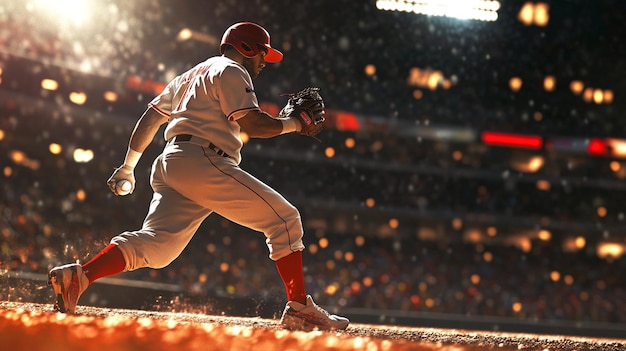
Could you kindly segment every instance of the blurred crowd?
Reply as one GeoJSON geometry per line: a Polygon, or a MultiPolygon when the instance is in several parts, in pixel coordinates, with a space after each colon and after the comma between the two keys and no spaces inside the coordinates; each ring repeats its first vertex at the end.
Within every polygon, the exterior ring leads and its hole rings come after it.
{"type": "Polygon", "coordinates": [[[266,69],[255,84],[261,100],[279,102],[281,93],[296,91],[307,85],[321,86],[329,107],[365,114],[413,121],[420,124],[445,124],[477,126],[487,129],[557,135],[585,135],[623,137],[625,128],[621,116],[626,49],[621,43],[626,11],[624,3],[607,0],[590,2],[582,0],[570,1],[567,6],[556,4],[550,8],[550,24],[546,27],[526,26],[516,19],[523,2],[503,2],[499,20],[493,23],[454,20],[377,10],[374,2],[320,1],[295,4],[289,0],[255,1],[228,0],[209,5],[197,0],[174,5],[165,0],[92,2],[85,12],[85,24],[68,21],[60,6],[49,9],[15,0],[4,0],[0,13],[0,47],[7,52],[95,75],[122,78],[135,75],[163,83],[209,56],[218,54],[217,44],[225,28],[241,20],[255,21],[267,27],[272,35],[272,44],[285,52],[285,61],[266,69]],[[571,81],[581,81],[585,88],[611,90],[615,97],[610,105],[583,101],[582,94],[570,91],[571,81]],[[442,78],[436,86],[426,87],[407,84],[413,68],[442,72],[442,78]],[[189,29],[210,39],[177,40],[182,29],[189,29]],[[555,89],[546,91],[543,82],[547,76],[555,77],[555,89]],[[510,89],[509,82],[514,76],[522,79],[519,91],[510,89]]]}
{"type": "MultiPolygon", "coordinates": [[[[339,202],[349,205],[340,211],[349,216],[362,208],[366,198],[377,199],[372,210],[383,209],[391,213],[422,210],[437,214],[449,212],[505,217],[512,214],[597,225],[597,217],[589,201],[604,201],[609,208],[619,208],[620,191],[580,187],[573,191],[539,191],[530,184],[510,188],[504,181],[488,177],[495,172],[477,167],[485,177],[468,178],[460,171],[470,166],[459,165],[459,176],[445,177],[409,167],[424,163],[444,174],[455,170],[417,157],[408,161],[390,159],[388,163],[370,162],[374,157],[369,147],[362,152],[341,147],[342,141],[357,136],[330,130],[322,133],[322,143],[300,136],[286,136],[269,140],[251,141],[245,146],[243,167],[297,202],[305,220],[307,253],[305,257],[307,286],[320,302],[329,305],[387,310],[419,311],[522,318],[608,322],[623,322],[625,283],[619,272],[626,268],[625,258],[606,260],[597,257],[589,237],[590,248],[572,252],[563,251],[558,239],[534,242],[531,249],[455,239],[455,231],[449,230],[436,240],[422,240],[413,235],[366,234],[356,230],[338,230],[332,226],[309,225],[309,218],[318,218],[310,203],[332,204],[339,202]],[[335,162],[324,154],[324,148],[334,144],[347,162],[335,162]],[[405,165],[390,171],[384,168],[390,164],[405,165]]],[[[147,179],[151,160],[164,145],[159,136],[141,161],[137,173],[139,187],[133,196],[115,197],[106,188],[105,181],[112,169],[122,159],[132,124],[103,121],[96,124],[88,118],[54,118],[55,112],[36,109],[17,104],[13,109],[3,105],[1,127],[5,134],[0,144],[3,172],[1,212],[2,236],[0,244],[2,269],[45,273],[50,268],[61,263],[88,260],[117,233],[140,226],[151,195],[147,179]],[[49,146],[60,135],[74,141],[77,147],[93,147],[97,156],[89,163],[74,163],[66,150],[56,155],[50,153],[49,146]]],[[[261,298],[281,298],[284,293],[273,264],[269,259],[262,235],[243,228],[214,215],[203,226],[179,259],[163,270],[142,270],[122,274],[123,278],[170,283],[182,286],[186,294],[197,296],[247,296],[261,298]]],[[[386,226],[387,217],[358,219],[364,227],[386,226]]],[[[379,135],[384,150],[404,143],[388,135],[379,135]]],[[[357,138],[356,144],[370,140],[357,138]]]]}
{"type": "MultiPolygon", "coordinates": [[[[83,30],[68,21],[62,27],[41,9],[20,1],[5,0],[0,7],[0,62],[23,60],[24,71],[0,84],[0,163],[2,170],[0,205],[0,269],[45,273],[53,266],[72,261],[87,261],[121,231],[140,227],[151,195],[148,183],[149,167],[165,142],[159,136],[137,166],[138,188],[132,196],[116,197],[107,190],[105,180],[123,158],[133,123],[151,96],[139,93],[124,101],[122,110],[106,106],[74,106],[51,92],[40,89],[34,77],[47,67],[60,67],[67,84],[88,87],[104,82],[121,84],[130,74],[162,82],[218,51],[215,43],[175,40],[181,28],[189,28],[218,38],[226,27],[243,18],[262,23],[271,31],[273,44],[285,52],[285,61],[266,70],[255,84],[260,100],[281,103],[279,95],[309,85],[320,86],[330,108],[412,121],[417,125],[447,124],[540,134],[625,137],[619,102],[603,105],[588,104],[566,86],[573,79],[619,92],[625,47],[618,45],[622,12],[602,0],[587,18],[578,17],[574,6],[566,13],[555,10],[553,19],[563,30],[526,28],[514,19],[515,8],[504,8],[499,26],[510,28],[510,32],[493,31],[494,24],[460,23],[377,11],[372,2],[308,2],[276,1],[271,7],[260,1],[224,1],[213,4],[206,18],[206,2],[187,1],[173,6],[166,0],[110,1],[98,9],[102,15],[91,19],[98,26],[83,30]],[[450,89],[407,86],[407,78],[412,67],[439,69],[454,83],[450,89]],[[561,83],[555,92],[545,93],[540,83],[546,74],[554,74],[561,83]],[[93,150],[94,158],[88,162],[74,162],[75,149],[93,150]],[[507,84],[512,75],[524,78],[525,88],[515,93],[507,84]],[[323,20],[313,21],[310,14],[323,16],[323,20]],[[68,69],[83,72],[83,76],[68,73],[68,69]],[[604,71],[595,64],[603,57],[604,71]],[[586,54],[572,55],[575,50],[586,50],[586,54]],[[364,69],[373,64],[374,74],[364,69]]],[[[383,132],[351,133],[328,129],[321,134],[321,142],[295,135],[265,140],[252,140],[245,146],[242,167],[280,191],[301,210],[305,224],[307,286],[321,305],[539,319],[625,323],[625,256],[605,260],[597,257],[594,244],[617,234],[625,219],[621,203],[626,189],[606,158],[572,157],[548,159],[544,167],[534,174],[515,171],[514,160],[530,156],[522,152],[401,137],[383,132]],[[553,237],[522,247],[485,240],[467,240],[459,234],[463,224],[450,226],[454,219],[480,218],[485,226],[496,227],[502,223],[525,230],[554,226],[553,237]],[[577,250],[564,250],[558,230],[584,236],[588,244],[577,250]],[[437,228],[435,236],[420,237],[418,228],[424,221],[437,228]]],[[[142,270],[123,274],[126,278],[178,284],[191,296],[219,295],[282,298],[284,291],[261,236],[214,215],[204,224],[180,258],[163,270],[142,270]]]]}

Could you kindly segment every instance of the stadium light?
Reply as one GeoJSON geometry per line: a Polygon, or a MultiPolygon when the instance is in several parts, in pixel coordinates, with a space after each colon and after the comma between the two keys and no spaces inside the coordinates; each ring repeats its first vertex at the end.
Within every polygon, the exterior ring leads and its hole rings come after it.
{"type": "Polygon", "coordinates": [[[103,97],[106,101],[111,102],[116,102],[118,99],[118,95],[116,92],[112,91],[106,91],[103,93],[103,97]]]}
{"type": "Polygon", "coordinates": [[[598,138],[593,138],[589,140],[587,147],[587,152],[589,155],[596,156],[608,156],[609,154],[609,148],[606,140],[598,138]]]}
{"type": "Polygon", "coordinates": [[[543,146],[543,140],[541,136],[535,135],[527,135],[502,133],[486,131],[482,133],[482,140],[486,145],[497,146],[513,147],[533,149],[541,149],[543,146]]]}
{"type": "Polygon", "coordinates": [[[53,79],[44,79],[41,81],[41,85],[42,89],[48,90],[50,91],[54,91],[58,89],[59,85],[57,81],[53,79]]]}
{"type": "Polygon", "coordinates": [[[541,2],[539,3],[526,2],[521,8],[518,14],[518,20],[524,24],[528,26],[533,25],[545,27],[548,23],[550,18],[549,11],[549,5],[541,2]]]}
{"type": "Polygon", "coordinates": [[[420,14],[431,16],[437,16],[484,21],[495,21],[499,18],[497,12],[500,8],[500,2],[496,0],[377,0],[376,5],[379,10],[396,11],[420,14]]]}
{"type": "Polygon", "coordinates": [[[69,94],[69,98],[71,102],[77,105],[84,105],[87,99],[87,95],[83,92],[72,92],[69,94]]]}
{"type": "Polygon", "coordinates": [[[610,258],[617,259],[621,256],[626,252],[626,247],[624,244],[613,242],[602,242],[597,245],[597,255],[601,258],[608,259],[610,258]]]}
{"type": "Polygon", "coordinates": [[[570,88],[573,94],[574,93],[576,95],[580,95],[583,91],[584,87],[584,83],[582,81],[578,80],[573,80],[575,81],[570,82],[570,88]]]}
{"type": "Polygon", "coordinates": [[[55,13],[62,23],[64,18],[76,25],[80,25],[84,23],[88,22],[91,12],[91,1],[87,0],[38,0],[36,6],[41,9],[49,9],[48,13],[55,13]]]}
{"type": "Polygon", "coordinates": [[[411,86],[426,88],[433,91],[440,87],[444,87],[444,85],[449,85],[448,88],[452,85],[451,80],[445,77],[442,71],[438,70],[426,69],[422,69],[417,67],[413,67],[410,71],[407,80],[407,84],[411,86]]]}
{"type": "Polygon", "coordinates": [[[544,79],[544,90],[548,91],[552,91],[555,89],[556,83],[556,78],[553,76],[546,76],[544,79]]]}
{"type": "Polygon", "coordinates": [[[624,139],[609,138],[608,140],[607,138],[607,143],[610,147],[613,157],[626,158],[626,140],[624,139]]]}
{"type": "Polygon", "coordinates": [[[521,78],[517,77],[512,77],[509,81],[509,86],[511,90],[516,92],[520,90],[523,84],[523,80],[521,78]]]}
{"type": "Polygon", "coordinates": [[[219,43],[218,39],[216,36],[196,31],[192,30],[188,28],[184,28],[177,34],[177,40],[182,42],[186,41],[193,40],[212,45],[215,45],[219,43]]]}
{"type": "Polygon", "coordinates": [[[94,153],[92,150],[88,149],[76,148],[73,153],[73,158],[76,163],[86,163],[91,161],[94,157],[94,153]]]}

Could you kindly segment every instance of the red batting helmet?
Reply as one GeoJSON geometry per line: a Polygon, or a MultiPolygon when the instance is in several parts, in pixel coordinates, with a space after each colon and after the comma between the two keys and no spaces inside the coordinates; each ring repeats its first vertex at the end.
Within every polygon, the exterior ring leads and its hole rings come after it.
{"type": "Polygon", "coordinates": [[[283,59],[283,54],[270,46],[270,37],[268,32],[262,27],[256,24],[249,22],[241,22],[233,25],[226,30],[223,35],[220,47],[220,51],[223,55],[225,45],[231,45],[241,54],[245,57],[251,58],[257,55],[260,50],[259,45],[267,49],[267,54],[264,58],[266,62],[273,63],[279,62],[283,59]]]}

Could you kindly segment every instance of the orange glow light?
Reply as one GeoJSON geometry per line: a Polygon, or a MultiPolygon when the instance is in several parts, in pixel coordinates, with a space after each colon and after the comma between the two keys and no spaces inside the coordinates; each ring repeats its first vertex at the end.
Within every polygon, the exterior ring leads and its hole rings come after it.
{"type": "Polygon", "coordinates": [[[523,84],[523,82],[521,78],[517,77],[512,77],[509,81],[509,85],[511,90],[516,92],[520,90],[523,84]]]}

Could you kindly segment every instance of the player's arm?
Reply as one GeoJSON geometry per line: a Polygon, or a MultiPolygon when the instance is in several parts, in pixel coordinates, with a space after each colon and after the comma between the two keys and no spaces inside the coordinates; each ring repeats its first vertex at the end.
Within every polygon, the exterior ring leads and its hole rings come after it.
{"type": "Polygon", "coordinates": [[[131,187],[130,194],[135,189],[135,183],[134,170],[142,154],[147,148],[153,140],[161,125],[167,122],[168,117],[158,112],[153,107],[148,107],[136,124],[131,134],[126,155],[123,165],[115,169],[112,175],[107,181],[107,183],[112,192],[118,195],[123,195],[128,194],[118,189],[118,182],[125,180],[131,183],[131,187]]]}
{"type": "Polygon", "coordinates": [[[236,120],[240,126],[242,130],[252,138],[270,138],[282,134],[299,131],[301,128],[300,122],[294,118],[274,118],[264,111],[258,110],[252,110],[247,112],[244,116],[236,120]]]}
{"type": "Polygon", "coordinates": [[[318,140],[315,136],[323,129],[325,120],[325,105],[317,87],[308,87],[296,93],[292,94],[288,94],[289,98],[287,103],[280,112],[278,117],[274,118],[259,109],[243,112],[242,111],[228,117],[238,121],[242,129],[252,137],[265,138],[287,133],[296,132],[300,134],[312,137],[318,140]],[[245,112],[245,116],[241,116],[245,112]]]}
{"type": "Polygon", "coordinates": [[[143,153],[151,143],[160,127],[162,125],[168,121],[168,117],[158,112],[153,107],[148,107],[136,124],[130,138],[129,145],[129,149],[141,153],[143,153]]]}

